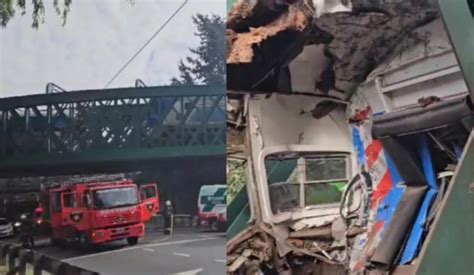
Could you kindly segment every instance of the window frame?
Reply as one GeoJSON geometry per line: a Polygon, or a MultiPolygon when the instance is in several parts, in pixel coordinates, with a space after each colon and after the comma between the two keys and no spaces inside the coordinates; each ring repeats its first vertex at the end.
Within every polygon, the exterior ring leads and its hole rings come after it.
{"type": "Polygon", "coordinates": [[[71,192],[65,191],[67,192],[61,192],[61,205],[62,209],[68,209],[75,208],[79,208],[79,205],[77,199],[76,201],[77,196],[77,192],[71,192]],[[67,203],[72,203],[70,204],[65,204],[67,203]]]}
{"type": "Polygon", "coordinates": [[[326,184],[344,181],[346,182],[346,185],[350,180],[350,160],[348,155],[336,154],[317,154],[314,156],[310,155],[308,156],[304,156],[309,154],[302,153],[300,158],[305,162],[302,164],[300,196],[301,197],[300,204],[301,208],[322,208],[339,206],[340,202],[328,203],[314,204],[306,205],[306,194],[305,189],[306,185],[317,183],[315,184],[326,184]],[[307,180],[307,159],[323,159],[325,158],[344,159],[345,161],[345,172],[346,178],[336,178],[328,180],[307,180]]]}
{"type": "MultiPolygon", "coordinates": [[[[268,180],[269,175],[265,163],[269,157],[276,155],[294,154],[298,154],[296,167],[297,171],[297,182],[293,183],[287,182],[290,184],[299,184],[299,206],[288,210],[281,210],[277,212],[270,211],[275,216],[287,212],[312,209],[322,209],[339,207],[340,202],[315,204],[306,204],[306,196],[305,187],[309,184],[327,184],[337,182],[345,181],[347,185],[351,178],[351,157],[349,153],[343,152],[311,152],[303,151],[281,152],[276,151],[268,154],[263,157],[265,172],[265,177],[268,194],[268,201],[270,205],[270,209],[273,209],[270,191],[270,186],[268,180]],[[337,178],[325,180],[307,180],[307,161],[310,160],[325,159],[324,158],[345,159],[345,178],[337,178]]],[[[272,184],[281,184],[286,182],[275,182],[272,184]]]]}

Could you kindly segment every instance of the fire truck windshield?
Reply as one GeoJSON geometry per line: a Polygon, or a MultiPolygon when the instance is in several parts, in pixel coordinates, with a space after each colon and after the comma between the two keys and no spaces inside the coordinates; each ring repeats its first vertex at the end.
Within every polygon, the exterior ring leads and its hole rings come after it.
{"type": "Polygon", "coordinates": [[[120,207],[136,205],[138,204],[138,195],[136,189],[132,187],[122,187],[124,188],[101,189],[93,191],[94,207],[98,209],[106,209],[120,207]]]}

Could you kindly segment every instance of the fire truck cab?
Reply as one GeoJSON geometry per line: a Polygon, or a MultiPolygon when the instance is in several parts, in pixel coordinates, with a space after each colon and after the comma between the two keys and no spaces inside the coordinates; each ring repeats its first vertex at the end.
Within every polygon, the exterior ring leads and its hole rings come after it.
{"type": "Polygon", "coordinates": [[[90,179],[75,180],[46,188],[43,192],[45,204],[45,218],[49,220],[51,228],[51,241],[53,245],[76,242],[82,245],[97,244],[126,239],[130,245],[136,244],[139,238],[143,237],[145,233],[145,223],[151,220],[153,214],[159,212],[159,198],[156,184],[146,184],[139,187],[130,179],[106,179],[94,178],[90,179]]]}

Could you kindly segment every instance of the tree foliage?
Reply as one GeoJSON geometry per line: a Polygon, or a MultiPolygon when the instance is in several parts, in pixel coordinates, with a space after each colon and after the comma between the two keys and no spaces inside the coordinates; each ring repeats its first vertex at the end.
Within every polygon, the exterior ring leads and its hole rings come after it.
{"type": "Polygon", "coordinates": [[[223,18],[217,15],[208,15],[198,14],[193,17],[193,21],[197,28],[197,33],[194,34],[201,40],[199,46],[190,49],[191,55],[180,61],[178,65],[179,72],[179,76],[171,79],[171,85],[193,85],[197,84],[214,85],[225,85],[226,63],[226,46],[225,27],[223,18]]]}
{"type": "MultiPolygon", "coordinates": [[[[22,16],[26,14],[27,6],[27,0],[0,0],[0,23],[3,29],[5,28],[11,19],[15,16],[16,12],[19,12],[22,16]]],[[[50,1],[38,0],[31,0],[32,16],[32,28],[38,29],[40,23],[44,23],[46,11],[45,6],[45,2],[50,4],[50,1]]],[[[54,10],[57,15],[61,17],[63,26],[66,24],[66,20],[73,0],[53,0],[52,2],[54,10]]],[[[134,4],[134,0],[125,0],[132,5],[134,4]]]]}
{"type": "Polygon", "coordinates": [[[246,184],[245,165],[243,161],[232,160],[228,160],[227,165],[228,172],[227,175],[227,187],[228,191],[227,196],[227,204],[229,205],[235,197],[246,184]]]}
{"type": "MultiPolygon", "coordinates": [[[[11,19],[15,16],[16,12],[18,12],[22,15],[26,14],[27,5],[26,0],[0,0],[0,23],[3,29],[5,28],[11,19]]],[[[45,4],[43,0],[31,0],[32,16],[32,28],[38,29],[40,23],[44,23],[45,13],[45,4]]],[[[62,0],[61,4],[58,0],[53,0],[53,6],[56,14],[62,17],[63,25],[64,25],[72,3],[72,0],[62,0]]]]}

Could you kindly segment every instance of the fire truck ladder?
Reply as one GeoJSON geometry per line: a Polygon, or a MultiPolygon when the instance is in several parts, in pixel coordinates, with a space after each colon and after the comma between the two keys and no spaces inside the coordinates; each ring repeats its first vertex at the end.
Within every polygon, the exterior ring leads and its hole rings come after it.
{"type": "Polygon", "coordinates": [[[113,182],[118,182],[127,179],[126,175],[122,173],[118,174],[114,174],[100,175],[81,177],[83,176],[75,176],[68,179],[64,181],[50,183],[45,186],[41,187],[43,188],[47,188],[60,187],[69,186],[77,184],[94,184],[107,183],[109,184],[113,182]]]}

